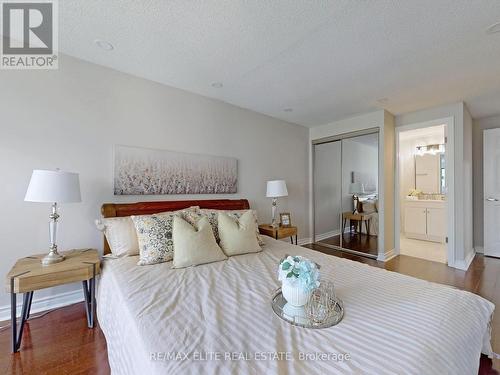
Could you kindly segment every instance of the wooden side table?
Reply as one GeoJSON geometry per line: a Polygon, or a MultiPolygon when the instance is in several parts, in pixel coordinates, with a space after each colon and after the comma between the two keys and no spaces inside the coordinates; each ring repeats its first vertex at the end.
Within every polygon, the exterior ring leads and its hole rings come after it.
{"type": "Polygon", "coordinates": [[[352,220],[356,222],[355,227],[356,225],[355,232],[357,227],[359,233],[361,233],[362,225],[364,221],[365,223],[367,235],[370,235],[369,227],[370,227],[371,214],[357,213],[353,213],[349,211],[343,213],[343,228],[342,233],[344,233],[347,220],[349,220],[350,227],[350,231],[351,231],[352,224],[352,220]]]}
{"type": "Polygon", "coordinates": [[[259,234],[266,235],[278,239],[288,237],[290,237],[291,243],[294,244],[293,237],[295,235],[295,245],[297,245],[297,227],[293,226],[288,227],[284,227],[280,226],[281,227],[275,228],[269,224],[263,224],[259,226],[259,234]]]}
{"type": "Polygon", "coordinates": [[[46,254],[35,255],[19,259],[11,269],[6,278],[6,289],[11,295],[11,319],[12,341],[12,352],[17,352],[20,348],[24,326],[29,317],[33,295],[34,291],[74,282],[82,281],[88,327],[93,328],[95,324],[94,320],[96,307],[95,296],[95,278],[100,272],[100,259],[97,250],[93,249],[68,250],[62,253],[66,257],[64,261],[46,266],[41,265],[41,260],[46,254]],[[16,297],[17,293],[24,293],[20,324],[17,330],[16,307],[16,297]]]}

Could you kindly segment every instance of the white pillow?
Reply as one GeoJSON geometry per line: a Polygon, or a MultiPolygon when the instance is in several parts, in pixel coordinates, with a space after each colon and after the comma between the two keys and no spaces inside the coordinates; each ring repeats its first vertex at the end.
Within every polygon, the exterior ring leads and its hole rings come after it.
{"type": "Polygon", "coordinates": [[[173,241],[175,244],[175,249],[173,259],[173,268],[183,268],[192,266],[220,261],[227,259],[220,247],[217,244],[210,223],[206,217],[201,218],[197,223],[197,229],[178,215],[173,218],[173,241]]]}
{"type": "Polygon", "coordinates": [[[218,220],[218,231],[220,239],[220,245],[225,254],[228,256],[250,253],[260,252],[262,250],[255,234],[257,228],[253,212],[249,210],[238,218],[240,219],[231,217],[224,213],[219,213],[218,220]]]}
{"type": "Polygon", "coordinates": [[[149,215],[130,216],[135,226],[139,245],[140,258],[137,265],[148,265],[171,261],[174,253],[173,228],[173,218],[178,215],[182,215],[196,208],[189,208],[184,210],[172,211],[149,215]]]}
{"type": "Polygon", "coordinates": [[[113,255],[120,256],[125,254],[128,255],[139,255],[139,245],[135,227],[133,222],[130,217],[114,217],[112,218],[104,218],[96,220],[95,222],[97,229],[103,232],[106,238],[113,255]]]}

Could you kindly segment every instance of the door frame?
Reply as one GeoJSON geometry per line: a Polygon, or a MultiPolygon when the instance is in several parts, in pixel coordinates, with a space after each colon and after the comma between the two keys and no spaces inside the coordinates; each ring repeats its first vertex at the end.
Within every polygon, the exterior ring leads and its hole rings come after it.
{"type": "Polygon", "coordinates": [[[395,200],[395,251],[398,256],[400,253],[401,217],[400,192],[400,185],[399,181],[400,175],[400,154],[399,150],[400,142],[400,133],[410,130],[418,129],[441,125],[445,125],[445,135],[446,139],[445,154],[445,167],[447,194],[446,204],[447,230],[447,234],[448,242],[445,244],[447,249],[447,264],[451,267],[455,267],[455,218],[454,213],[455,201],[454,194],[455,190],[454,185],[454,116],[401,126],[395,128],[396,132],[396,151],[395,200]]]}

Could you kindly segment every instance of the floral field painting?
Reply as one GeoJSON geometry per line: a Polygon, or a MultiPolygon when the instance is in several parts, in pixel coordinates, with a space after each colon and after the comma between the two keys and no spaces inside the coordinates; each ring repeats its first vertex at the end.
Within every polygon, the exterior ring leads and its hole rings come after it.
{"type": "Polygon", "coordinates": [[[114,195],[153,195],[176,194],[220,194],[237,192],[237,160],[233,158],[193,154],[171,151],[150,149],[116,145],[114,155],[114,195]]]}

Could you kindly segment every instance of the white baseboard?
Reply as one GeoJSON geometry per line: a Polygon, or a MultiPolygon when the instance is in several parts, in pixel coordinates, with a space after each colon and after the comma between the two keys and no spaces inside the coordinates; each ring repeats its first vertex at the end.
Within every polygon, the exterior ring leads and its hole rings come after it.
{"type": "MultiPolygon", "coordinates": [[[[84,300],[83,291],[80,289],[72,291],[66,292],[46,297],[36,298],[36,290],[33,296],[31,311],[31,315],[44,311],[80,302],[84,300]]],[[[0,306],[0,321],[6,321],[11,319],[10,304],[8,305],[0,306]]],[[[19,317],[21,313],[22,303],[22,294],[17,294],[17,316],[19,317]]]]}
{"type": "Polygon", "coordinates": [[[475,246],[475,249],[476,253],[484,254],[484,247],[482,246],[475,246]]]}
{"type": "Polygon", "coordinates": [[[396,249],[391,249],[387,251],[384,252],[386,253],[379,253],[378,257],[377,258],[378,261],[386,262],[399,255],[395,250],[396,249]]]}
{"type": "Polygon", "coordinates": [[[320,241],[325,239],[328,238],[338,235],[340,235],[341,231],[339,230],[335,230],[331,231],[317,235],[316,236],[316,241],[320,241]]]}
{"type": "MultiPolygon", "coordinates": [[[[320,235],[316,236],[316,241],[319,241],[340,234],[340,231],[336,230],[337,231],[332,231],[324,233],[320,235]]],[[[313,242],[311,237],[306,237],[302,238],[299,238],[296,243],[300,246],[307,244],[311,244],[313,242]]],[[[287,237],[286,239],[282,239],[280,240],[288,242],[289,240],[287,237]]]]}
{"type": "MultiPolygon", "coordinates": [[[[297,245],[301,246],[303,245],[312,243],[312,239],[310,237],[306,237],[304,238],[298,238],[297,241],[297,245]]],[[[290,244],[291,242],[289,237],[285,237],[287,238],[283,238],[279,239],[279,240],[290,244]]]]}
{"type": "Polygon", "coordinates": [[[468,258],[462,261],[456,261],[453,266],[455,268],[462,270],[467,271],[474,258],[476,254],[476,250],[474,249],[473,248],[471,252],[468,257],[468,258]]]}
{"type": "Polygon", "coordinates": [[[298,239],[298,245],[300,246],[312,243],[312,239],[308,237],[309,238],[304,238],[298,239]]]}

